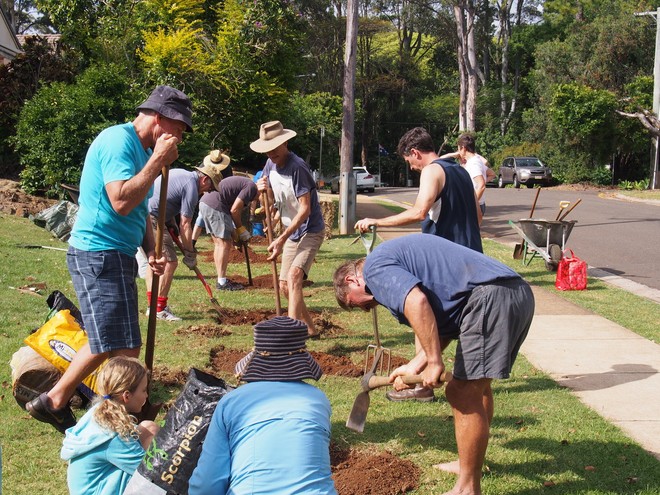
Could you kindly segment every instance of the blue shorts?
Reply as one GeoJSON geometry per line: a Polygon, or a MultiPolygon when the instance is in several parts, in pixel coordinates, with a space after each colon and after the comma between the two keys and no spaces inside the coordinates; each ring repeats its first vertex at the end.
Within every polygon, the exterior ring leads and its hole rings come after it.
{"type": "Polygon", "coordinates": [[[531,325],[534,309],[534,296],[528,284],[520,278],[502,280],[479,286],[473,290],[462,312],[453,373],[456,378],[464,380],[474,380],[483,378],[498,379],[508,378],[518,353],[531,325]]]}
{"type": "Polygon", "coordinates": [[[140,348],[141,338],[138,315],[137,278],[137,262],[135,258],[115,250],[103,251],[83,251],[70,246],[67,255],[67,264],[78,299],[82,316],[92,354],[98,354],[115,350],[140,348]]]}

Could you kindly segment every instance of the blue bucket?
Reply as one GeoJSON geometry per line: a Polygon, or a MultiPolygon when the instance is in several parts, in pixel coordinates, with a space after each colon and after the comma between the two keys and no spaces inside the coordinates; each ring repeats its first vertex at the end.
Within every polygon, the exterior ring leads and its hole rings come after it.
{"type": "Polygon", "coordinates": [[[262,223],[253,223],[252,228],[252,235],[255,236],[259,236],[263,237],[265,236],[262,223]]]}

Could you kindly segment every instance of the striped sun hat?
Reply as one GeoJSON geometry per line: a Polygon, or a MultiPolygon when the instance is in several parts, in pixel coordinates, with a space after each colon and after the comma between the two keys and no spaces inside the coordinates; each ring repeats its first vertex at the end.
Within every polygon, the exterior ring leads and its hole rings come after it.
{"type": "Polygon", "coordinates": [[[322,373],[320,366],[306,349],[305,341],[308,336],[306,324],[302,321],[282,316],[278,316],[254,325],[254,349],[237,363],[235,370],[238,379],[248,382],[253,381],[295,381],[310,378],[318,381],[322,373]]]}

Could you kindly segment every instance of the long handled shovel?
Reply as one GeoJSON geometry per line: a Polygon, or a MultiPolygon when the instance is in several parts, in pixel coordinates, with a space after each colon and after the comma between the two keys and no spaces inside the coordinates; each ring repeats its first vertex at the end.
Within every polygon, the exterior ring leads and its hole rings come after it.
{"type": "Polygon", "coordinates": [[[252,276],[251,271],[249,255],[248,248],[248,244],[247,242],[243,242],[243,249],[245,257],[247,269],[248,281],[249,285],[252,286],[253,284],[252,276]]]}
{"type": "MultiPolygon", "coordinates": [[[[513,259],[521,259],[523,256],[523,243],[518,243],[514,246],[513,259]]],[[[530,213],[529,218],[533,218],[533,216],[541,188],[537,188],[535,197],[530,213]]]]}
{"type": "MultiPolygon", "coordinates": [[[[200,280],[209,296],[213,308],[218,314],[221,320],[223,317],[221,308],[218,302],[214,297],[210,287],[201,272],[196,265],[193,269],[198,279],[200,280]]],[[[173,228],[168,228],[168,231],[171,237],[174,241],[178,248],[184,253],[184,248],[182,243],[180,239],[173,228]]]]}
{"type": "MultiPolygon", "coordinates": [[[[370,399],[369,392],[373,389],[389,385],[389,377],[385,376],[376,376],[372,370],[361,378],[361,383],[362,391],[357,396],[355,400],[349,417],[346,423],[346,427],[359,433],[363,432],[370,403],[370,399]]],[[[405,384],[411,385],[424,382],[421,375],[410,375],[400,377],[405,384]]],[[[440,380],[445,383],[451,380],[453,376],[451,372],[447,371],[442,373],[440,380]]]]}
{"type": "MultiPolygon", "coordinates": [[[[159,287],[159,280],[160,276],[154,273],[152,279],[151,293],[152,295],[150,303],[147,334],[145,352],[145,365],[148,371],[149,381],[149,390],[151,389],[156,331],[157,313],[157,303],[159,287]]],[[[157,222],[157,227],[155,241],[155,255],[156,259],[160,259],[162,255],[163,234],[165,226],[168,181],[169,175],[169,168],[166,166],[162,168],[161,179],[161,186],[159,200],[159,212],[157,222]]],[[[140,413],[140,420],[154,420],[162,407],[162,403],[152,404],[148,397],[140,413]]]]}
{"type": "Polygon", "coordinates": [[[559,221],[563,221],[566,216],[581,202],[581,199],[578,199],[571,207],[558,218],[559,221]]]}
{"type": "Polygon", "coordinates": [[[559,203],[560,208],[559,212],[556,217],[555,221],[558,221],[564,209],[568,208],[570,205],[570,201],[560,201],[560,205],[559,203]]]}
{"type": "MultiPolygon", "coordinates": [[[[261,201],[265,211],[265,217],[267,228],[267,239],[270,246],[273,240],[272,238],[273,232],[272,227],[272,220],[270,202],[268,192],[264,191],[261,195],[261,201]]],[[[277,317],[282,315],[278,277],[277,274],[277,260],[273,258],[271,267],[273,283],[273,287],[275,292],[276,310],[277,317]]]]}

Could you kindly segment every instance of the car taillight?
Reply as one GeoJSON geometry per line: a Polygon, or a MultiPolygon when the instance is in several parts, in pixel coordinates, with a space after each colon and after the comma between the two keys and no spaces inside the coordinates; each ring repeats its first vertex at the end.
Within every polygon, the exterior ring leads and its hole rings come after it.
{"type": "Polygon", "coordinates": [[[375,178],[372,175],[368,174],[364,176],[363,179],[368,179],[375,178]]]}

